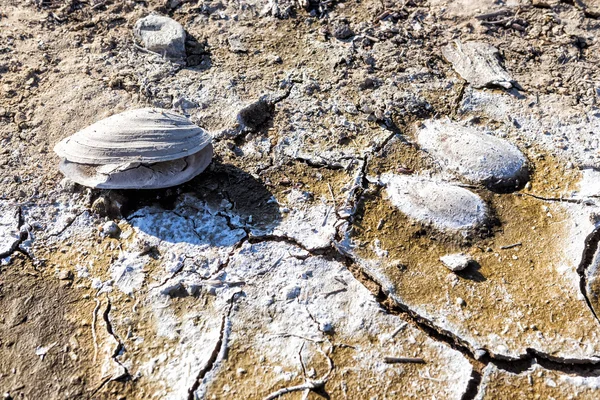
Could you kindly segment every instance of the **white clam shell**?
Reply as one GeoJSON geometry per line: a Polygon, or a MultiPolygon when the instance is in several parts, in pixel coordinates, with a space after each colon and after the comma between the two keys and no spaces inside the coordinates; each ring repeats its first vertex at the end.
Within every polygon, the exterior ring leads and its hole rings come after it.
{"type": "Polygon", "coordinates": [[[168,111],[154,108],[144,108],[127,111],[104,119],[93,124],[58,143],[54,149],[58,155],[68,161],[83,164],[101,165],[140,162],[144,163],[168,161],[184,157],[198,152],[212,141],[210,135],[184,117],[168,111]]]}
{"type": "Polygon", "coordinates": [[[107,189],[151,189],[175,186],[188,181],[200,173],[210,164],[213,154],[213,148],[210,135],[184,117],[165,110],[144,108],[124,112],[97,122],[58,143],[55,147],[55,152],[61,157],[60,170],[70,179],[85,186],[107,189]]]}
{"type": "Polygon", "coordinates": [[[154,189],[175,186],[190,180],[203,171],[210,164],[213,154],[213,148],[210,144],[197,153],[179,159],[151,164],[137,163],[94,165],[74,163],[67,160],[61,160],[60,170],[73,181],[85,186],[103,189],[154,189]]]}

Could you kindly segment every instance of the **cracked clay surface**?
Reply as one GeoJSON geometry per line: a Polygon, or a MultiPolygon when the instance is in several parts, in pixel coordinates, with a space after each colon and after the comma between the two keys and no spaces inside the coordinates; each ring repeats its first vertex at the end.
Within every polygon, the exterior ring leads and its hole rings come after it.
{"type": "Polygon", "coordinates": [[[600,146],[598,14],[592,1],[482,0],[340,1],[296,0],[0,1],[0,391],[6,399],[516,399],[594,399],[600,397],[600,207],[600,146]],[[56,142],[109,115],[140,107],[164,108],[185,116],[211,134],[215,155],[208,169],[187,183],[161,190],[91,190],[64,179],[52,149],[56,142]],[[135,22],[153,13],[174,19],[185,29],[185,41],[177,39],[178,58],[167,58],[133,40],[135,22]],[[460,255],[461,266],[453,271],[441,261],[460,255]]]}

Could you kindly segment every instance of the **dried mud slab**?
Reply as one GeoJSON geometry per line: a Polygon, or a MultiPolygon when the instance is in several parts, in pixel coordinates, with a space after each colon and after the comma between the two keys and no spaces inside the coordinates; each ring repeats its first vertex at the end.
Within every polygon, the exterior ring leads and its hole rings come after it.
{"type": "Polygon", "coordinates": [[[187,397],[205,368],[212,363],[212,350],[220,340],[223,330],[223,319],[228,309],[227,298],[214,298],[214,288],[224,284],[210,278],[226,264],[232,251],[247,235],[243,229],[228,226],[228,218],[197,198],[188,195],[182,197],[170,211],[156,206],[142,208],[120,223],[120,239],[105,237],[99,240],[92,236],[79,236],[94,220],[78,217],[71,225],[84,225],[75,229],[68,228],[61,235],[62,240],[76,241],[82,245],[75,248],[61,247],[64,251],[51,255],[49,263],[65,266],[64,260],[70,260],[78,288],[93,289],[97,305],[89,319],[98,322],[93,343],[97,369],[88,373],[104,383],[97,388],[97,397],[109,399],[117,378],[128,379],[135,377],[135,387],[121,387],[121,391],[134,390],[135,396],[157,395],[163,398],[178,399],[187,397]],[[104,329],[99,326],[102,321],[109,327],[104,329]]]}
{"type": "MultiPolygon", "coordinates": [[[[389,396],[401,393],[443,393],[446,398],[461,398],[467,387],[472,367],[463,355],[444,344],[436,342],[397,317],[385,313],[366,288],[357,281],[343,264],[312,255],[300,247],[279,241],[265,241],[255,244],[245,243],[236,250],[245,238],[244,230],[227,225],[225,218],[235,223],[235,217],[215,211],[190,195],[182,197],[172,210],[142,208],[120,224],[120,239],[105,237],[93,252],[85,239],[76,233],[82,229],[64,230],[62,240],[77,240],[83,246],[57,253],[49,262],[60,266],[62,258],[70,260],[78,287],[94,288],[96,305],[89,319],[93,322],[93,347],[98,369],[88,374],[102,382],[96,396],[107,397],[120,377],[136,377],[131,386],[123,389],[126,394],[130,389],[136,396],[159,395],[163,398],[178,399],[193,394],[199,398],[226,396],[260,398],[282,389],[306,383],[315,390],[321,388],[336,396],[359,396],[361,392],[380,393],[382,386],[389,396]],[[401,359],[397,364],[385,358],[401,359]]],[[[90,220],[79,217],[72,224],[90,224],[90,220]]]]}
{"type": "Polygon", "coordinates": [[[469,381],[471,365],[460,353],[432,340],[397,317],[385,313],[365,287],[359,284],[343,264],[310,255],[298,247],[283,242],[263,242],[256,244],[245,243],[231,259],[221,279],[225,281],[245,282],[240,289],[226,289],[217,295],[231,296],[233,292],[239,293],[229,317],[230,329],[228,333],[226,357],[219,360],[209,378],[199,389],[198,397],[266,398],[270,394],[285,393],[286,389],[297,393],[308,392],[312,384],[315,390],[322,388],[333,398],[357,398],[376,396],[441,396],[445,398],[461,398],[469,381]],[[399,361],[395,364],[385,358],[416,359],[417,363],[399,361]]]}
{"type": "Polygon", "coordinates": [[[600,327],[579,289],[579,278],[576,273],[583,250],[583,242],[591,227],[583,221],[572,222],[573,214],[569,214],[563,207],[521,198],[514,198],[494,205],[503,229],[492,239],[457,241],[434,232],[423,226],[411,224],[384,204],[367,208],[367,218],[385,221],[381,230],[364,235],[359,235],[360,263],[369,271],[393,300],[424,318],[441,331],[447,332],[467,344],[474,351],[481,349],[497,357],[514,359],[525,357],[530,349],[552,359],[576,361],[597,360],[600,353],[598,342],[600,327]],[[449,272],[438,258],[453,252],[467,252],[475,262],[466,269],[457,273],[449,272]],[[520,217],[514,214],[526,209],[529,215],[520,217]],[[373,256],[387,254],[384,259],[373,256]]]}
{"type": "Polygon", "coordinates": [[[466,42],[462,43],[459,39],[442,49],[442,53],[447,60],[452,63],[453,67],[461,76],[464,79],[476,88],[481,88],[489,86],[497,86],[506,89],[512,88],[515,84],[514,80],[502,67],[499,62],[499,53],[497,48],[487,43],[479,42],[466,42]]]}
{"type": "Polygon", "coordinates": [[[321,204],[311,205],[313,194],[303,191],[293,190],[287,195],[286,210],[286,215],[283,219],[280,225],[275,228],[274,235],[291,238],[302,244],[307,249],[311,251],[319,249],[327,248],[334,239],[337,232],[336,227],[339,220],[332,200],[322,199],[324,200],[321,204]],[[305,229],[307,223],[311,228],[305,229]]]}
{"type": "Polygon", "coordinates": [[[597,373],[593,373],[588,376],[579,376],[565,372],[546,369],[538,364],[534,364],[524,372],[514,373],[500,369],[493,364],[489,364],[484,368],[482,380],[475,400],[502,399],[520,399],[543,398],[592,400],[597,398],[600,387],[600,377],[597,373]]]}
{"type": "Polygon", "coordinates": [[[575,5],[586,13],[586,15],[596,18],[600,15],[600,1],[596,0],[575,0],[574,3],[575,5]]]}

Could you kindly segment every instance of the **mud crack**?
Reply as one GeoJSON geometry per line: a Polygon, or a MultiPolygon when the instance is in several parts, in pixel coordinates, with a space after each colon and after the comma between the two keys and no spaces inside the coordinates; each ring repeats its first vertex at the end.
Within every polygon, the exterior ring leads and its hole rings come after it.
{"type": "Polygon", "coordinates": [[[593,200],[589,199],[577,199],[567,198],[557,197],[559,198],[553,197],[546,197],[533,194],[529,193],[514,193],[514,195],[522,197],[528,196],[536,199],[548,202],[561,202],[579,204],[590,205],[594,205],[593,200]]]}
{"type": "Polygon", "coordinates": [[[59,236],[67,230],[77,219],[78,218],[85,213],[89,211],[87,209],[81,211],[71,218],[68,219],[64,227],[59,230],[58,232],[54,233],[48,235],[48,237],[55,237],[59,236]]]}
{"type": "MultiPolygon", "coordinates": [[[[95,398],[95,395],[103,389],[109,382],[119,380],[125,381],[132,378],[127,368],[118,360],[118,356],[125,350],[123,343],[115,333],[109,316],[112,305],[110,300],[107,296],[107,305],[102,315],[102,317],[106,325],[107,333],[113,337],[118,344],[111,356],[112,360],[121,367],[123,373],[118,376],[110,376],[104,379],[96,389],[90,394],[90,398],[95,398]]],[[[100,303],[96,298],[97,303],[93,313],[93,322],[92,331],[94,350],[94,363],[96,360],[98,350],[97,339],[95,332],[97,315],[100,303]]]]}
{"type": "Polygon", "coordinates": [[[597,321],[600,323],[600,320],[594,309],[587,292],[587,278],[586,271],[593,262],[600,242],[600,226],[596,225],[592,232],[585,238],[583,254],[582,255],[581,261],[577,269],[580,279],[580,290],[585,299],[587,305],[597,321]]]}
{"type": "Polygon", "coordinates": [[[123,374],[113,379],[130,379],[131,376],[128,370],[117,358],[121,352],[125,350],[125,346],[119,337],[115,333],[111,323],[109,314],[112,307],[112,304],[109,298],[107,298],[107,305],[105,310],[103,314],[103,318],[106,324],[106,328],[108,333],[118,342],[118,344],[111,357],[123,370],[123,374]]]}
{"type": "Polygon", "coordinates": [[[228,328],[230,317],[237,294],[236,292],[231,298],[229,308],[222,318],[219,338],[208,360],[199,372],[193,385],[188,391],[188,400],[194,400],[196,391],[199,387],[205,377],[216,365],[220,354],[225,352],[227,346],[228,328]]]}
{"type": "Polygon", "coordinates": [[[0,254],[0,259],[11,256],[15,252],[19,252],[23,254],[29,258],[31,258],[29,254],[20,249],[20,245],[26,240],[28,239],[29,235],[28,230],[22,229],[24,225],[24,222],[22,214],[22,208],[18,206],[17,213],[16,211],[18,221],[17,226],[18,231],[19,229],[19,236],[18,240],[14,242],[10,248],[6,251],[0,254]]]}
{"type": "MultiPolygon", "coordinates": [[[[318,351],[325,356],[328,362],[329,370],[322,378],[313,380],[306,378],[305,383],[299,385],[282,388],[264,397],[263,400],[273,400],[278,399],[282,396],[289,393],[301,391],[304,392],[303,398],[308,398],[309,392],[314,392],[327,399],[331,398],[325,390],[325,386],[329,379],[329,378],[335,367],[333,361],[330,356],[320,349],[318,351]]],[[[299,352],[300,361],[303,371],[306,369],[301,356],[302,346],[299,352]]]]}

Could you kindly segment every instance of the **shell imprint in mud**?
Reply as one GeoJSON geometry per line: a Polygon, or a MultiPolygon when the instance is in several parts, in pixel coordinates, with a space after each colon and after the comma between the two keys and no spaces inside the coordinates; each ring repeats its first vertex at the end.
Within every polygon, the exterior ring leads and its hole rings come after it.
{"type": "Polygon", "coordinates": [[[424,122],[424,127],[418,132],[417,137],[418,142],[421,147],[448,168],[455,171],[469,181],[486,185],[489,189],[516,189],[526,183],[530,177],[526,158],[519,149],[507,141],[482,132],[474,128],[466,127],[449,120],[430,120],[424,122]]]}
{"type": "Polygon", "coordinates": [[[109,189],[149,189],[175,186],[191,179],[203,171],[210,163],[213,153],[210,135],[184,117],[161,109],[145,108],[123,112],[95,123],[58,143],[54,150],[61,157],[60,170],[70,179],[85,186],[109,189]]]}
{"type": "Polygon", "coordinates": [[[383,174],[380,181],[386,185],[386,190],[392,204],[409,217],[423,223],[430,223],[439,229],[458,230],[466,230],[475,228],[484,224],[488,218],[487,208],[483,200],[476,194],[468,190],[448,183],[440,182],[423,177],[388,174],[383,174]]]}

